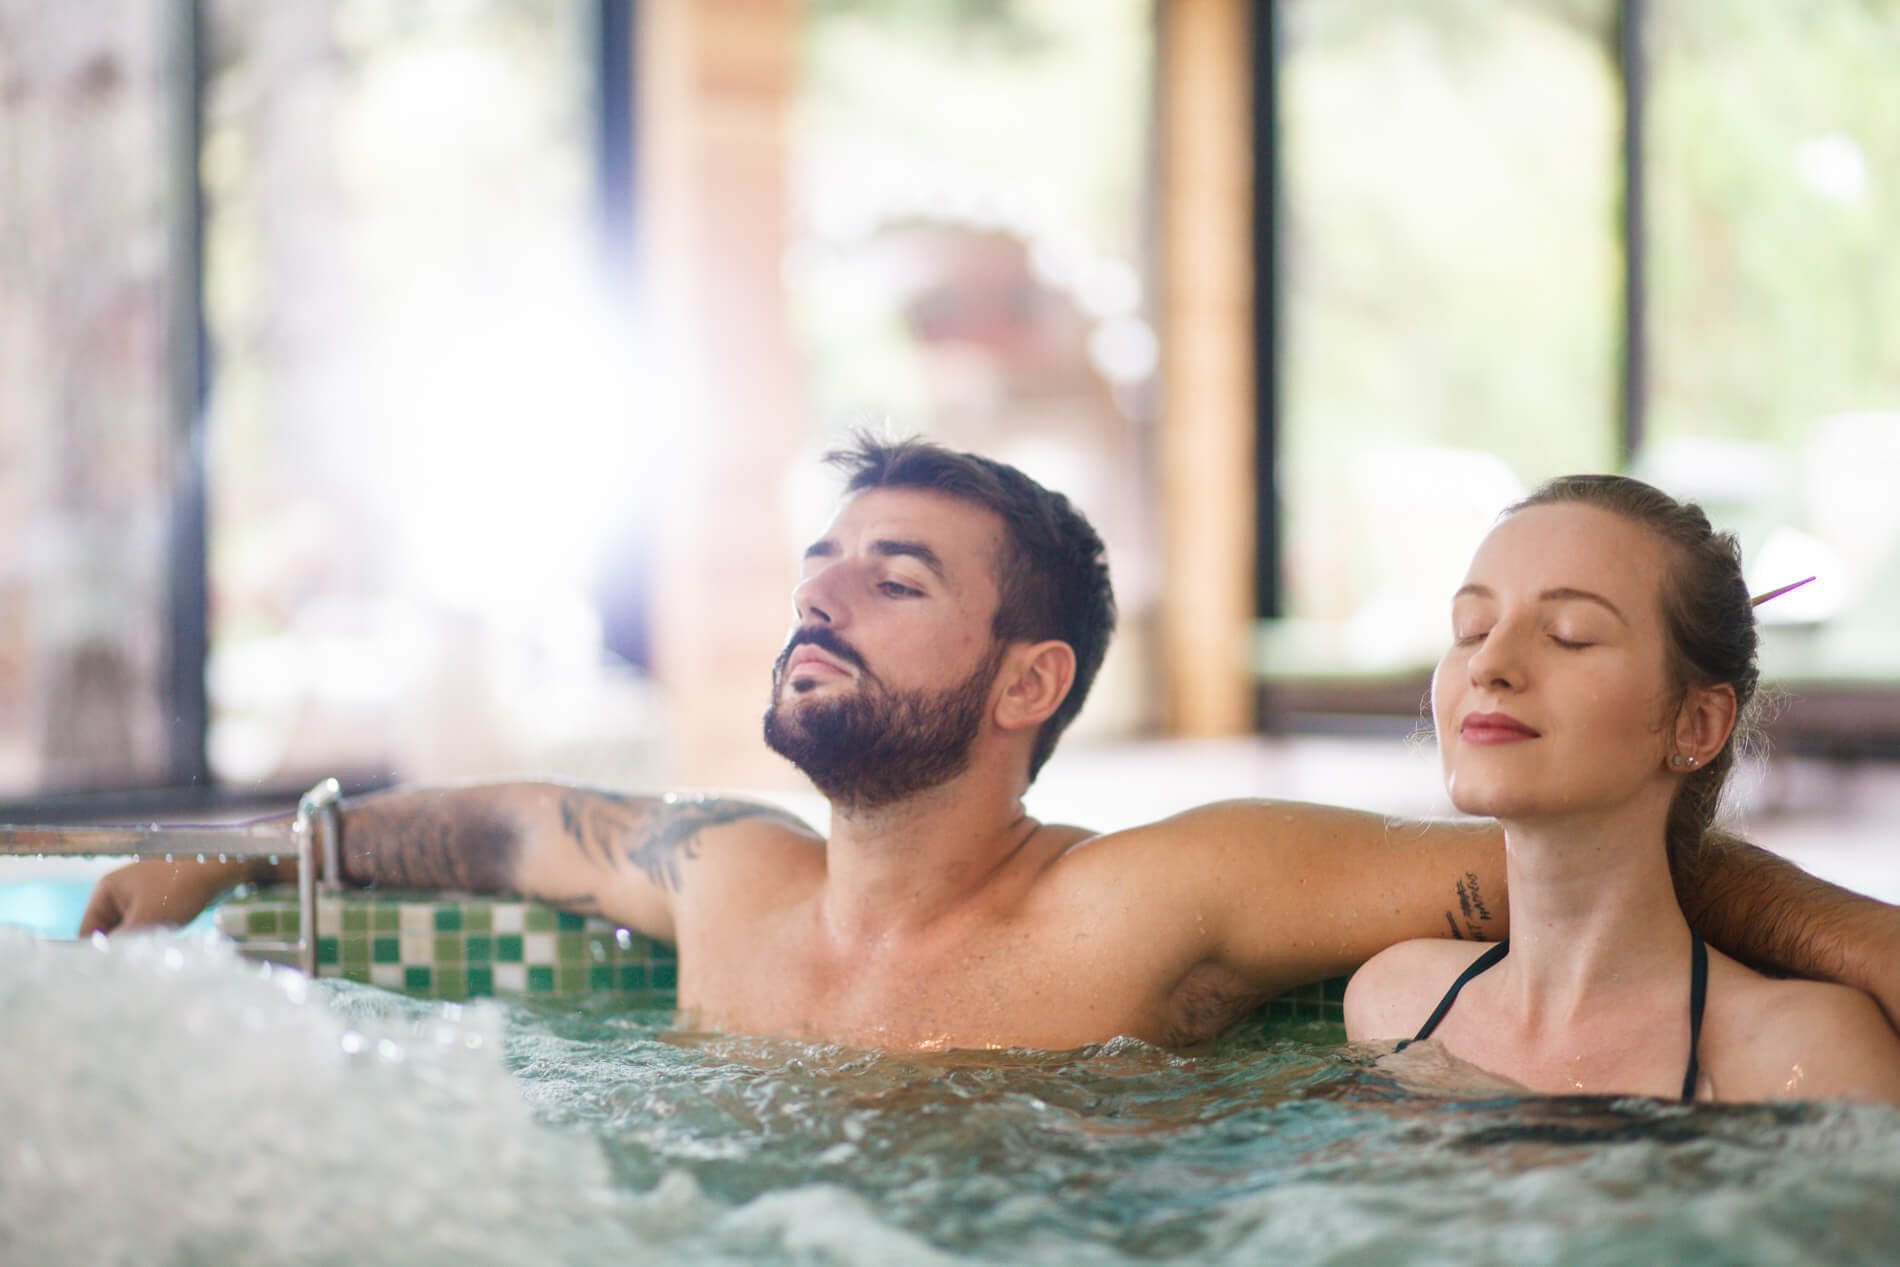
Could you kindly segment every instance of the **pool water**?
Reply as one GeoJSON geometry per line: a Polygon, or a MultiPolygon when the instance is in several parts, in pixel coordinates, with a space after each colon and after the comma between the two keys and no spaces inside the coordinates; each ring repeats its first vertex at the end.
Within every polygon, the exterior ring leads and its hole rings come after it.
{"type": "Polygon", "coordinates": [[[1339,1046],[1336,1029],[1254,1027],[1185,1055],[1122,1040],[1074,1052],[907,1058],[831,1047],[671,1032],[666,1014],[624,1014],[597,1000],[439,1004],[247,964],[213,938],[165,934],[63,944],[0,928],[0,1263],[630,1263],[1391,1263],[1860,1262],[1890,1259],[1900,1242],[1900,1112],[1839,1105],[1692,1108],[1630,1099],[1452,1100],[1407,1093],[1366,1049],[1339,1046]]]}

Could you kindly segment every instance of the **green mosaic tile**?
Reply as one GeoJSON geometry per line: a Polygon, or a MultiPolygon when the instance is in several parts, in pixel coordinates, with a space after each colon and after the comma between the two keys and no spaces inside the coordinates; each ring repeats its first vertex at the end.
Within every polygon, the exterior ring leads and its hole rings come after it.
{"type": "Polygon", "coordinates": [[[1340,976],[1321,983],[1322,995],[1325,1000],[1343,1004],[1347,986],[1351,977],[1340,976]]]}
{"type": "Polygon", "coordinates": [[[646,990],[647,986],[647,968],[645,964],[637,963],[623,963],[619,968],[619,986],[621,990],[632,991],[646,990]]]}
{"type": "Polygon", "coordinates": [[[295,937],[300,935],[301,915],[297,909],[293,908],[278,912],[278,937],[295,937]]]}
{"type": "Polygon", "coordinates": [[[346,933],[360,933],[370,931],[369,909],[361,904],[351,903],[344,903],[340,913],[342,931],[346,933]]]}
{"type": "Polygon", "coordinates": [[[556,987],[558,992],[566,994],[579,993],[586,989],[588,980],[586,966],[578,964],[561,964],[556,971],[556,987]]]}
{"type": "Polygon", "coordinates": [[[378,933],[392,933],[400,931],[400,907],[394,904],[378,902],[371,909],[371,930],[378,933]]]}
{"type": "Polygon", "coordinates": [[[486,904],[470,904],[463,907],[464,931],[486,933],[492,931],[493,923],[492,907],[486,904]]]}
{"type": "Polygon", "coordinates": [[[556,927],[559,931],[568,932],[577,932],[585,928],[585,918],[577,914],[559,910],[556,914],[556,927]]]}
{"type": "Polygon", "coordinates": [[[396,937],[374,937],[371,942],[371,952],[372,962],[376,964],[391,964],[400,962],[400,940],[396,937]]]}
{"type": "Polygon", "coordinates": [[[651,966],[649,977],[652,988],[669,990],[677,988],[677,969],[674,963],[656,963],[651,966]]]}
{"type": "Polygon", "coordinates": [[[494,991],[493,971],[485,967],[470,967],[466,974],[469,997],[488,997],[493,995],[494,991]]]}
{"type": "Polygon", "coordinates": [[[677,961],[677,955],[676,950],[671,944],[639,938],[635,941],[644,941],[649,948],[652,957],[657,960],[677,961]]]}
{"type": "Polygon", "coordinates": [[[462,962],[464,941],[462,937],[450,935],[439,935],[434,938],[434,958],[437,963],[458,963],[462,962]]]}
{"type": "Polygon", "coordinates": [[[347,966],[337,975],[346,980],[361,984],[370,984],[370,974],[367,967],[347,966]]]}
{"type": "Polygon", "coordinates": [[[319,936],[317,940],[317,959],[319,966],[334,965],[340,963],[340,955],[338,939],[334,937],[327,937],[319,936]]]}
{"type": "Polygon", "coordinates": [[[582,963],[584,958],[584,936],[578,932],[564,932],[557,934],[555,948],[557,962],[563,965],[582,963]]]}
{"type": "Polygon", "coordinates": [[[426,966],[408,966],[404,972],[404,989],[412,991],[429,991],[432,986],[432,970],[426,966]]]}
{"type": "Polygon", "coordinates": [[[523,961],[523,937],[519,934],[504,934],[495,937],[495,961],[506,963],[519,963],[523,961]]]}
{"type": "Polygon", "coordinates": [[[494,940],[487,936],[472,936],[465,938],[464,949],[464,959],[471,964],[490,962],[494,957],[494,940]]]}
{"type": "Polygon", "coordinates": [[[549,908],[529,904],[523,911],[523,932],[554,932],[557,925],[556,912],[549,908]]]}
{"type": "Polygon", "coordinates": [[[340,939],[341,961],[347,967],[367,965],[371,962],[369,940],[362,936],[346,936],[340,939]]]}
{"type": "Polygon", "coordinates": [[[615,987],[615,972],[613,966],[603,963],[595,963],[587,966],[587,988],[596,991],[612,991],[615,987]]]}
{"type": "Polygon", "coordinates": [[[467,982],[465,973],[452,969],[437,967],[432,994],[437,998],[459,1001],[468,998],[467,982]]]}
{"type": "Polygon", "coordinates": [[[247,933],[253,936],[275,937],[278,933],[278,913],[273,910],[251,910],[246,913],[245,926],[247,933]]]}
{"type": "Polygon", "coordinates": [[[550,965],[530,965],[526,972],[527,988],[530,993],[551,993],[554,989],[554,968],[550,965]]]}
{"type": "Polygon", "coordinates": [[[434,912],[434,927],[437,932],[460,932],[462,925],[462,912],[459,906],[445,904],[437,907],[434,912]]]}

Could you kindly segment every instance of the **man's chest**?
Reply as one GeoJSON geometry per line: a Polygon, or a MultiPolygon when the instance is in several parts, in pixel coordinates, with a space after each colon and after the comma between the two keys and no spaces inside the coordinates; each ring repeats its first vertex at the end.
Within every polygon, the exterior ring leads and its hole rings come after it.
{"type": "Polygon", "coordinates": [[[758,921],[742,936],[693,928],[681,929],[680,1007],[692,1025],[727,1032],[770,1034],[897,1049],[1071,1048],[1129,1034],[1158,1043],[1177,1041],[1175,1010],[1182,969],[1110,934],[1040,928],[1009,920],[951,935],[839,948],[785,921],[758,921]]]}

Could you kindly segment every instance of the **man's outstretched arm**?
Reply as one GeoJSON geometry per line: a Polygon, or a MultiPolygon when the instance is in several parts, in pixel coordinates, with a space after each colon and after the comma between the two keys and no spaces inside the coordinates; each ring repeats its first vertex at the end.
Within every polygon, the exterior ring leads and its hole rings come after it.
{"type": "MultiPolygon", "coordinates": [[[[348,885],[521,896],[581,913],[603,915],[649,936],[669,941],[673,935],[672,902],[708,837],[762,820],[809,833],[796,819],[770,806],[725,798],[624,795],[550,783],[511,783],[384,792],[345,803],[339,818],[341,880],[348,885]]],[[[290,857],[274,867],[262,862],[135,863],[106,875],[93,891],[79,933],[187,922],[237,883],[294,882],[297,862],[290,857]]]]}
{"type": "Polygon", "coordinates": [[[1900,908],[1850,891],[1805,872],[1794,864],[1726,833],[1711,833],[1696,856],[1676,864],[1675,882],[1679,900],[1690,922],[1717,948],[1750,965],[1773,972],[1855,986],[1875,998],[1896,1030],[1900,1030],[1900,908]]]}

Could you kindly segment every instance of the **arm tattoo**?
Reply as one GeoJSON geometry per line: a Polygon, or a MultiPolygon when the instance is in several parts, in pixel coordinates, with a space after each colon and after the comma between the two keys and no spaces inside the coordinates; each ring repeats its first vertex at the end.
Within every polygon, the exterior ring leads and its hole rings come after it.
{"type": "Polygon", "coordinates": [[[655,886],[678,893],[685,883],[681,864],[697,858],[701,831],[750,818],[765,818],[802,831],[809,830],[797,817],[771,806],[728,798],[708,796],[679,799],[669,796],[656,801],[605,793],[575,792],[562,799],[561,814],[564,829],[585,854],[597,855],[612,869],[624,862],[639,868],[655,886]]]}
{"type": "Polygon", "coordinates": [[[519,827],[508,816],[489,807],[456,807],[440,801],[419,804],[377,803],[372,799],[340,817],[340,855],[345,878],[350,883],[412,889],[499,893],[512,892],[520,843],[519,827]]]}
{"type": "Polygon", "coordinates": [[[1459,915],[1448,909],[1445,914],[1452,938],[1460,940],[1486,940],[1485,933],[1478,922],[1492,920],[1492,913],[1483,901],[1476,874],[1468,872],[1456,883],[1455,889],[1463,922],[1461,927],[1459,915]]]}

